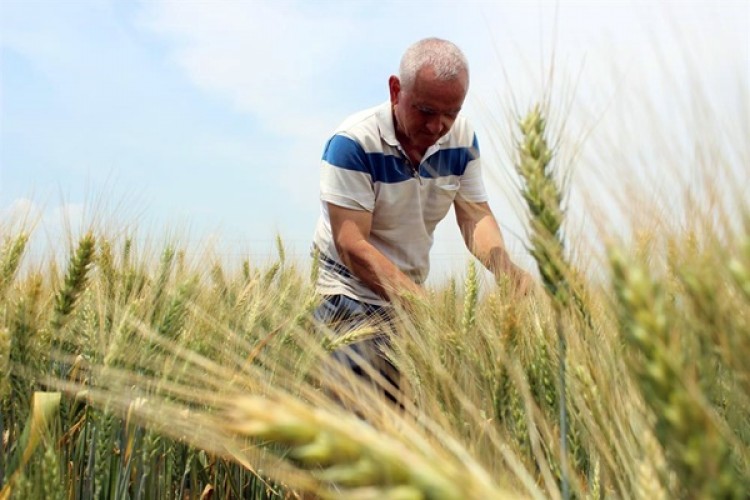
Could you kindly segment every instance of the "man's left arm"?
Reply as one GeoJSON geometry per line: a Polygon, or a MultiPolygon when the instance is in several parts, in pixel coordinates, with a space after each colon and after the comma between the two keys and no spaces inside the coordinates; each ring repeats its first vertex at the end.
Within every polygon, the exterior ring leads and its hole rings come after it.
{"type": "Polygon", "coordinates": [[[497,280],[507,277],[519,293],[524,294],[530,291],[533,283],[530,275],[514,264],[507,253],[500,228],[487,202],[469,202],[456,199],[454,205],[458,225],[467,247],[478,260],[489,270],[494,274],[497,280]]]}

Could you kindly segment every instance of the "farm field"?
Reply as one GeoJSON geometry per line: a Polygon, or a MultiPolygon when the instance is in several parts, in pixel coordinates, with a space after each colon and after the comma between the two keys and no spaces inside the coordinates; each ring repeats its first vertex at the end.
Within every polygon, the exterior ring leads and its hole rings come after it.
{"type": "MultiPolygon", "coordinates": [[[[636,498],[745,498],[750,490],[750,250],[750,211],[741,187],[732,192],[708,181],[704,186],[708,202],[696,202],[685,221],[675,221],[669,212],[633,202],[625,208],[628,233],[601,232],[599,258],[579,263],[564,236],[566,192],[541,105],[518,119],[516,169],[528,219],[529,250],[538,271],[538,288],[521,298],[501,282],[480,293],[482,276],[475,266],[400,310],[393,332],[393,361],[406,381],[402,408],[386,403],[378,391],[362,384],[331,362],[330,352],[373,333],[370,325],[339,338],[313,322],[315,265],[288,260],[281,238],[273,261],[261,266],[247,260],[230,263],[171,241],[162,244],[93,224],[73,234],[65,258],[23,259],[35,227],[22,219],[1,221],[0,284],[0,498],[306,498],[303,494],[345,499],[636,498]]],[[[748,143],[725,145],[716,138],[715,149],[702,167],[731,176],[747,174],[748,143]]]]}

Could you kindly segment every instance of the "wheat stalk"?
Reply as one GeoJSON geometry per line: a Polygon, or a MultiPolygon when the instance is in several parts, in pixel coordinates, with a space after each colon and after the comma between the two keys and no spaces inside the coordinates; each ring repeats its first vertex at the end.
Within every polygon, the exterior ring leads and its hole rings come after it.
{"type": "Polygon", "coordinates": [[[529,208],[531,231],[530,237],[531,245],[530,250],[537,263],[546,289],[563,307],[567,306],[570,296],[563,255],[564,251],[560,232],[563,219],[563,212],[561,208],[562,195],[556,184],[551,166],[553,151],[548,147],[545,135],[545,123],[541,108],[538,104],[519,123],[522,135],[522,141],[519,146],[516,168],[524,182],[521,193],[529,208]]]}
{"type": "Polygon", "coordinates": [[[56,297],[54,312],[50,327],[54,331],[60,331],[65,324],[69,316],[73,310],[80,295],[85,288],[87,283],[89,270],[94,258],[95,250],[95,239],[92,233],[87,233],[80,241],[76,252],[71,256],[67,272],[63,286],[58,293],[56,297]]]}
{"type": "Polygon", "coordinates": [[[461,326],[464,335],[471,331],[476,322],[476,315],[478,300],[479,285],[476,267],[474,261],[470,261],[468,267],[468,272],[465,283],[465,288],[464,307],[461,326]]]}
{"type": "Polygon", "coordinates": [[[739,498],[740,479],[731,461],[730,448],[705,401],[684,368],[681,356],[669,345],[673,326],[667,306],[667,298],[662,287],[650,276],[649,272],[642,264],[626,257],[619,248],[613,247],[609,253],[613,276],[613,284],[618,302],[621,327],[625,338],[643,358],[634,357],[631,364],[639,378],[645,399],[656,415],[656,436],[668,452],[668,457],[677,473],[683,489],[682,493],[701,498],[739,498]]]}
{"type": "Polygon", "coordinates": [[[564,499],[569,498],[569,487],[567,477],[567,415],[565,381],[566,351],[566,339],[563,331],[562,310],[567,308],[571,300],[571,290],[566,276],[570,275],[569,266],[565,263],[561,228],[563,220],[562,194],[555,181],[551,164],[553,153],[548,146],[545,134],[545,120],[542,114],[541,106],[536,105],[519,124],[522,135],[522,141],[518,149],[518,160],[516,168],[524,182],[521,192],[529,208],[531,232],[530,236],[531,246],[530,252],[536,261],[546,290],[552,298],[556,308],[559,360],[559,388],[560,456],[562,475],[562,494],[564,499]]]}
{"type": "MultiPolygon", "coordinates": [[[[395,438],[348,413],[318,405],[313,406],[296,397],[275,390],[271,396],[223,393],[159,381],[159,393],[145,394],[133,391],[132,387],[147,387],[147,379],[139,380],[131,372],[109,369],[97,373],[95,379],[106,382],[108,386],[87,389],[81,395],[98,404],[106,404],[129,419],[146,424],[153,429],[231,458],[286,484],[315,492],[323,498],[369,498],[480,499],[507,498],[507,493],[491,483],[483,472],[466,455],[460,460],[420,437],[420,432],[403,421],[398,425],[406,425],[395,438]],[[276,450],[281,461],[264,460],[255,450],[276,450]],[[208,404],[214,411],[208,411],[193,403],[208,404]],[[261,465],[257,470],[250,464],[261,465]]],[[[64,380],[49,381],[69,392],[80,392],[83,387],[64,380]]]]}
{"type": "Polygon", "coordinates": [[[169,244],[162,253],[159,270],[156,281],[154,285],[151,303],[153,305],[152,324],[157,324],[163,307],[164,295],[171,277],[174,265],[175,249],[169,244]]]}
{"type": "MultiPolygon", "coordinates": [[[[0,326],[0,402],[11,392],[10,376],[11,372],[11,342],[12,340],[9,328],[4,326],[0,326]]],[[[2,411],[0,411],[0,419],[2,419],[2,411]]]]}
{"type": "Polygon", "coordinates": [[[6,242],[3,249],[2,262],[0,272],[0,296],[2,296],[15,277],[28,241],[29,237],[27,233],[21,233],[16,238],[11,241],[6,242]]]}

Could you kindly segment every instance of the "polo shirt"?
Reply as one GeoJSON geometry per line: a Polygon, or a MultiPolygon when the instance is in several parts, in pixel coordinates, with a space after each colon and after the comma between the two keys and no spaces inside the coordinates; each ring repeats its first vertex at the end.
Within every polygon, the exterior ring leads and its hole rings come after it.
{"type": "Polygon", "coordinates": [[[343,122],[326,144],[321,163],[320,189],[321,211],[313,241],[321,256],[316,290],[324,295],[342,294],[359,301],[379,305],[388,304],[344,265],[335,247],[328,212],[328,203],[350,209],[372,212],[372,225],[368,241],[413,281],[420,284],[426,279],[430,268],[429,252],[432,246],[435,227],[446,215],[455,199],[476,202],[487,202],[487,194],[481,177],[479,148],[474,130],[463,116],[458,117],[447,134],[427,150],[418,167],[412,167],[396,136],[390,102],[352,115],[343,122]]]}

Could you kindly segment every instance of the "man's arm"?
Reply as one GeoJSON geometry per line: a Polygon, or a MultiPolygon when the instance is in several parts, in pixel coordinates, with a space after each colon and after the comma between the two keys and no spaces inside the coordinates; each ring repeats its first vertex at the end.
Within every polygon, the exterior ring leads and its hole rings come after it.
{"type": "Polygon", "coordinates": [[[424,294],[423,289],[402,272],[386,257],[368,241],[372,222],[372,215],[369,211],[348,209],[328,203],[328,210],[334,242],[338,253],[345,265],[358,277],[373,290],[385,299],[390,300],[409,294],[420,296],[424,294]]]}
{"type": "Polygon", "coordinates": [[[499,279],[506,275],[519,293],[527,293],[532,285],[531,277],[524,271],[514,264],[507,253],[502,235],[496,220],[487,202],[478,203],[462,201],[457,199],[454,204],[457,221],[467,247],[478,260],[499,279]]]}

